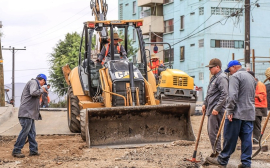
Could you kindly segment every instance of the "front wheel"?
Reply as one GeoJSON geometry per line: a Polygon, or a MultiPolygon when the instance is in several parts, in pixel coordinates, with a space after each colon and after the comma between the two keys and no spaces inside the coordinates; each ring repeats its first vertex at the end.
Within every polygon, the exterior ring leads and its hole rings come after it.
{"type": "Polygon", "coordinates": [[[81,132],[80,121],[76,118],[79,118],[80,112],[79,101],[77,97],[78,96],[74,96],[72,88],[70,87],[68,91],[67,98],[67,112],[68,126],[71,132],[74,133],[79,133],[81,132]]]}

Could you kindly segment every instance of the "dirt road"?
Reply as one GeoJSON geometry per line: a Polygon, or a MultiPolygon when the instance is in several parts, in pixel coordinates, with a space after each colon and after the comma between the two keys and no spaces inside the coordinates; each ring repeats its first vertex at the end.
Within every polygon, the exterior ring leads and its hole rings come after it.
{"type": "MultiPolygon", "coordinates": [[[[21,159],[13,158],[11,155],[12,149],[16,139],[13,137],[7,137],[0,139],[0,167],[47,167],[45,168],[54,167],[111,167],[113,168],[132,167],[201,167],[201,163],[195,164],[183,160],[186,158],[191,158],[194,148],[194,142],[180,141],[164,145],[149,145],[142,147],[130,149],[124,149],[94,148],[88,149],[83,141],[81,140],[80,135],[55,135],[51,136],[38,136],[37,141],[39,145],[39,151],[41,155],[37,157],[28,157],[21,159]]],[[[206,129],[206,121],[205,119],[204,127],[202,132],[201,141],[198,149],[197,160],[204,160],[206,156],[212,152],[210,146],[206,129]]],[[[270,152],[263,152],[265,153],[260,153],[252,163],[252,167],[262,168],[263,167],[270,167],[270,152]]],[[[231,157],[228,167],[235,168],[240,162],[240,151],[238,149],[231,157]]],[[[193,116],[191,118],[195,136],[197,134],[201,116],[193,116]]],[[[28,143],[22,151],[24,154],[28,155],[29,151],[28,143]]],[[[268,124],[266,135],[270,134],[270,124],[268,124]]],[[[270,139],[266,145],[270,145],[270,139]]]]}

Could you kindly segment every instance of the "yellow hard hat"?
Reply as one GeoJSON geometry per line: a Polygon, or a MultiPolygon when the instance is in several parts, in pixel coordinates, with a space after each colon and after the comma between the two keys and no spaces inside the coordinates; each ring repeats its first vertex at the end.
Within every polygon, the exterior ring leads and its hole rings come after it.
{"type": "Polygon", "coordinates": [[[151,54],[151,59],[155,59],[155,58],[159,59],[158,55],[157,57],[156,54],[152,53],[154,54],[151,54]]]}
{"type": "MultiPolygon", "coordinates": [[[[114,33],[113,36],[114,40],[116,40],[117,38],[118,42],[124,41],[119,37],[118,33],[114,33]]],[[[109,42],[110,41],[110,37],[108,37],[109,42]]]]}

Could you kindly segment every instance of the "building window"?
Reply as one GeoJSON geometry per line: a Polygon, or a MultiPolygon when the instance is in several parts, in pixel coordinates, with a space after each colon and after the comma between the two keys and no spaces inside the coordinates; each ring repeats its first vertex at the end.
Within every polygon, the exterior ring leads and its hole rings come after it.
{"type": "Polygon", "coordinates": [[[133,29],[133,41],[136,41],[136,29],[133,29]]]}
{"type": "Polygon", "coordinates": [[[190,15],[195,15],[195,12],[191,12],[193,13],[190,13],[190,15]]]}
{"type": "Polygon", "coordinates": [[[174,0],[164,0],[164,4],[174,2],[174,0]]]}
{"type": "Polygon", "coordinates": [[[172,47],[171,51],[171,53],[169,49],[168,50],[164,50],[164,60],[163,58],[164,62],[169,62],[169,51],[170,53],[171,62],[172,61],[174,61],[174,50],[172,47]]]}
{"type": "Polygon", "coordinates": [[[180,16],[180,30],[183,30],[184,28],[184,15],[182,16],[180,16]]]}
{"type": "Polygon", "coordinates": [[[125,6],[128,6],[129,4],[130,3],[126,3],[125,6]]]}
{"type": "Polygon", "coordinates": [[[122,20],[123,20],[123,4],[120,4],[119,11],[119,19],[122,20]]]}
{"type": "Polygon", "coordinates": [[[210,44],[211,47],[214,48],[244,48],[244,41],[234,40],[215,40],[211,39],[210,44]]]}
{"type": "Polygon", "coordinates": [[[185,48],[186,47],[182,46],[180,48],[180,61],[184,61],[185,59],[185,48]]]}
{"type": "Polygon", "coordinates": [[[204,80],[204,73],[203,72],[199,72],[199,80],[204,80]]]}
{"type": "Polygon", "coordinates": [[[195,46],[194,42],[193,44],[190,44],[190,48],[191,47],[195,46]]]}
{"type": "Polygon", "coordinates": [[[200,7],[199,10],[199,15],[204,15],[204,7],[200,7]]]}
{"type": "Polygon", "coordinates": [[[202,40],[199,40],[199,48],[204,47],[204,39],[200,39],[202,40]]]}
{"type": "Polygon", "coordinates": [[[147,17],[151,15],[151,12],[150,7],[142,7],[141,10],[140,14],[140,18],[142,18],[147,17]]]}
{"type": "Polygon", "coordinates": [[[173,19],[169,19],[171,20],[164,21],[164,33],[167,33],[175,31],[174,30],[174,26],[173,19]]]}
{"type": "Polygon", "coordinates": [[[136,1],[133,1],[133,14],[137,13],[136,12],[136,1]]]}
{"type": "Polygon", "coordinates": [[[243,12],[240,13],[241,9],[239,8],[233,8],[217,7],[211,7],[211,14],[214,15],[221,15],[228,16],[232,14],[233,13],[234,13],[238,12],[239,14],[239,16],[243,16],[243,12]]]}

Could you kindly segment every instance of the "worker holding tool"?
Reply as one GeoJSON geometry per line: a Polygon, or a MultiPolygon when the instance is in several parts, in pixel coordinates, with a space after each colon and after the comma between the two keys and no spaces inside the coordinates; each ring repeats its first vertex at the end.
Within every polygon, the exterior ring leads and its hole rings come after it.
{"type": "MultiPolygon", "coordinates": [[[[208,116],[208,123],[207,125],[208,135],[213,149],[215,142],[216,138],[225,110],[226,99],[228,95],[228,78],[225,73],[221,70],[222,64],[220,60],[216,58],[210,60],[209,65],[205,66],[209,68],[209,72],[213,75],[209,83],[206,97],[204,103],[202,107],[202,111],[208,116]]],[[[216,147],[217,148],[212,150],[216,151],[217,156],[220,153],[221,149],[221,138],[219,137],[216,147]]]]}
{"type": "Polygon", "coordinates": [[[223,149],[219,155],[219,156],[215,158],[211,157],[207,157],[206,160],[209,164],[216,165],[223,167],[227,165],[231,155],[235,150],[238,138],[239,136],[241,140],[241,160],[242,164],[238,165],[238,168],[246,168],[251,167],[252,143],[251,138],[252,140],[253,122],[255,119],[255,92],[256,84],[254,78],[244,69],[239,61],[234,60],[229,62],[228,66],[225,72],[230,72],[231,75],[229,81],[229,89],[226,107],[227,117],[224,127],[224,138],[223,149]]]}
{"type": "MultiPolygon", "coordinates": [[[[115,33],[113,34],[114,42],[113,40],[114,48],[114,53],[116,54],[120,54],[121,57],[123,57],[123,59],[126,59],[127,54],[124,48],[120,43],[122,41],[124,41],[120,38],[119,37],[117,33],[115,33]]],[[[104,64],[105,60],[105,57],[110,57],[111,55],[110,47],[111,42],[108,44],[104,45],[98,57],[97,62],[99,62],[103,64],[104,64]]],[[[107,39],[110,41],[110,38],[107,39]]]]}
{"type": "Polygon", "coordinates": [[[15,157],[21,158],[25,157],[25,155],[21,153],[21,149],[24,147],[26,140],[28,136],[30,152],[29,156],[32,156],[39,155],[38,150],[38,145],[35,139],[36,135],[35,122],[34,120],[40,120],[42,119],[39,111],[40,106],[39,101],[40,97],[46,89],[42,87],[46,83],[47,77],[43,74],[39,74],[36,78],[29,81],[26,85],[23,91],[21,98],[21,103],[18,114],[20,124],[22,128],[21,132],[20,132],[14,147],[12,154],[15,157]]]}
{"type": "MultiPolygon", "coordinates": [[[[253,130],[253,144],[259,144],[259,138],[261,134],[261,127],[262,117],[266,117],[267,115],[267,97],[266,88],[264,84],[261,82],[260,81],[256,82],[257,86],[256,84],[255,99],[255,109],[256,115],[255,120],[253,124],[254,129],[253,130]]],[[[254,72],[250,71],[247,71],[252,75],[255,79],[255,75],[254,72]]]]}

